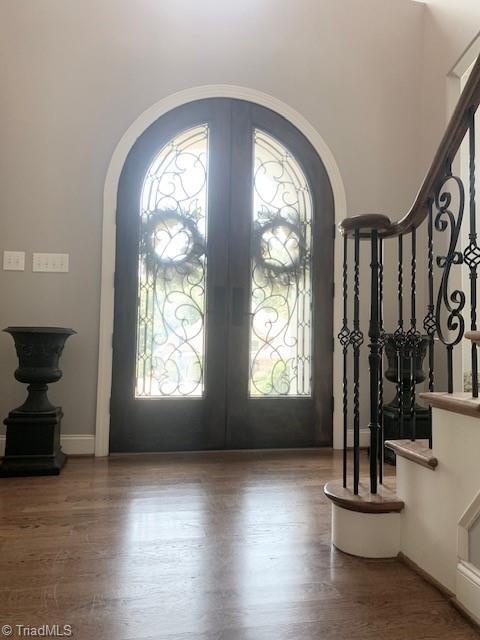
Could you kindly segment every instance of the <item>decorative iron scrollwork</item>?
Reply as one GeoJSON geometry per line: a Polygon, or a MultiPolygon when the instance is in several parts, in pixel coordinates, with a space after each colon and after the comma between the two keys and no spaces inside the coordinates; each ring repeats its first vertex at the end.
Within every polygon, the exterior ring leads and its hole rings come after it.
{"type": "Polygon", "coordinates": [[[402,327],[398,327],[393,334],[396,348],[398,350],[404,347],[406,343],[406,333],[402,327]]]}
{"type": "Polygon", "coordinates": [[[358,329],[355,329],[350,332],[350,344],[352,345],[354,349],[360,349],[364,342],[364,335],[362,331],[358,329]]]}
{"type": "Polygon", "coordinates": [[[422,340],[422,337],[418,330],[414,327],[410,327],[408,331],[406,332],[405,337],[404,347],[413,352],[417,349],[422,340]]]}
{"type": "Polygon", "coordinates": [[[464,213],[465,197],[464,185],[460,178],[449,173],[443,179],[435,195],[435,204],[437,211],[435,218],[435,227],[437,231],[444,232],[450,229],[450,236],[447,256],[437,256],[436,263],[443,271],[437,297],[436,312],[436,331],[443,344],[452,347],[459,343],[464,334],[465,324],[462,312],[465,306],[465,293],[459,289],[449,290],[449,280],[452,267],[463,263],[463,253],[457,249],[457,245],[464,213]],[[452,192],[453,187],[457,190],[457,209],[456,216],[452,209],[453,200],[452,192]],[[451,335],[446,335],[442,323],[442,311],[444,307],[447,313],[446,326],[451,335]]]}
{"type": "Polygon", "coordinates": [[[350,337],[351,333],[348,327],[349,326],[343,325],[340,331],[337,336],[342,347],[345,349],[349,346],[350,342],[350,337]]]}
{"type": "Polygon", "coordinates": [[[146,174],[141,196],[138,289],[137,344],[137,372],[136,397],[202,396],[204,380],[204,337],[205,317],[207,181],[208,126],[200,125],[179,134],[162,148],[152,162],[146,174]]]}
{"type": "Polygon", "coordinates": [[[466,248],[463,255],[463,260],[466,265],[471,269],[476,268],[480,265],[480,249],[478,246],[476,241],[472,241],[466,248]]]}
{"type": "Polygon", "coordinates": [[[250,393],[253,397],[266,396],[303,396],[311,394],[311,339],[312,329],[311,252],[311,230],[312,204],[309,186],[304,173],[295,157],[278,141],[264,131],[254,129],[253,220],[251,288],[250,393]]]}
{"type": "Polygon", "coordinates": [[[429,308],[427,314],[424,319],[423,323],[423,327],[425,331],[428,336],[433,336],[436,331],[436,324],[435,315],[432,309],[429,308]]]}

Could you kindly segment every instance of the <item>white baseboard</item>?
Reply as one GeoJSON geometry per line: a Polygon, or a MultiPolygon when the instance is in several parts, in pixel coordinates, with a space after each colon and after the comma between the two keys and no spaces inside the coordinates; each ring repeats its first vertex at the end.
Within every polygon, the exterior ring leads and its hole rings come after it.
{"type": "MultiPolygon", "coordinates": [[[[92,455],[95,450],[95,435],[70,434],[61,435],[61,443],[62,449],[66,454],[77,455],[92,455]]],[[[3,457],[5,449],[5,442],[6,438],[3,434],[0,438],[0,457],[3,457]]]]}
{"type": "MultiPolygon", "coordinates": [[[[367,427],[363,429],[360,429],[360,448],[366,448],[370,446],[370,431],[367,427]]],[[[347,444],[348,448],[353,447],[354,441],[354,437],[353,430],[349,430],[347,434],[347,444]]]]}

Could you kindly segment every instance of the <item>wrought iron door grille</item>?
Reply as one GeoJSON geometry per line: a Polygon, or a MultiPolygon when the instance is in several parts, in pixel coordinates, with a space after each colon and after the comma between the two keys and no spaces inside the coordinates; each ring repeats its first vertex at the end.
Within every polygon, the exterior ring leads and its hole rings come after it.
{"type": "Polygon", "coordinates": [[[311,396],[312,305],[311,272],[312,198],[306,177],[295,157],[279,142],[264,131],[255,128],[254,133],[252,269],[251,276],[251,296],[250,369],[249,392],[252,397],[287,396],[311,396]]]}
{"type": "Polygon", "coordinates": [[[140,207],[140,239],[138,269],[138,312],[137,316],[136,397],[201,397],[204,391],[207,203],[208,151],[208,125],[200,125],[179,134],[161,149],[147,171],[142,189],[140,207]]]}

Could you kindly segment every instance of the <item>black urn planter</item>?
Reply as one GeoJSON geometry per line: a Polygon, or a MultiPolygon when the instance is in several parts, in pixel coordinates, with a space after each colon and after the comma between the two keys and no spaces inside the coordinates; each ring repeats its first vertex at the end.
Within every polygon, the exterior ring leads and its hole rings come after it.
{"type": "MultiPolygon", "coordinates": [[[[413,425],[410,416],[410,371],[411,365],[410,354],[404,353],[401,364],[401,394],[403,398],[403,433],[400,418],[400,399],[397,387],[396,394],[392,401],[384,405],[384,440],[401,439],[408,439],[412,437],[413,425]]],[[[398,386],[398,355],[395,336],[387,333],[385,344],[385,352],[388,364],[385,374],[386,379],[398,386]]],[[[414,407],[415,421],[415,438],[429,438],[431,432],[430,415],[429,410],[415,403],[414,407]]],[[[425,380],[425,373],[423,369],[423,363],[426,356],[429,340],[429,336],[420,336],[419,344],[414,354],[414,376],[416,385],[425,380]]],[[[384,456],[386,461],[393,464],[395,460],[395,454],[389,449],[385,449],[384,456]]]]}
{"type": "Polygon", "coordinates": [[[11,411],[4,421],[7,427],[5,456],[0,468],[0,476],[58,475],[66,460],[66,455],[61,451],[60,440],[61,421],[63,414],[61,407],[54,407],[47,398],[48,384],[58,381],[63,376],[59,366],[59,361],[66,339],[77,332],[69,328],[53,327],[9,327],[3,330],[13,336],[19,363],[14,375],[17,381],[28,384],[28,397],[21,406],[11,411]]]}

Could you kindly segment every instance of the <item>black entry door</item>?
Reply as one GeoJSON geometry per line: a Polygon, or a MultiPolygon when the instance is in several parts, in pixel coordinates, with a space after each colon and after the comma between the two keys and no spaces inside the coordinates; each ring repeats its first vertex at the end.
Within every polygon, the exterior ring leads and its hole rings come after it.
{"type": "Polygon", "coordinates": [[[268,109],[241,100],[207,99],[179,107],[159,119],[135,142],[122,171],[118,193],[110,448],[111,452],[310,446],[332,443],[332,363],[333,197],[325,168],[311,145],[295,127],[268,109]]]}

